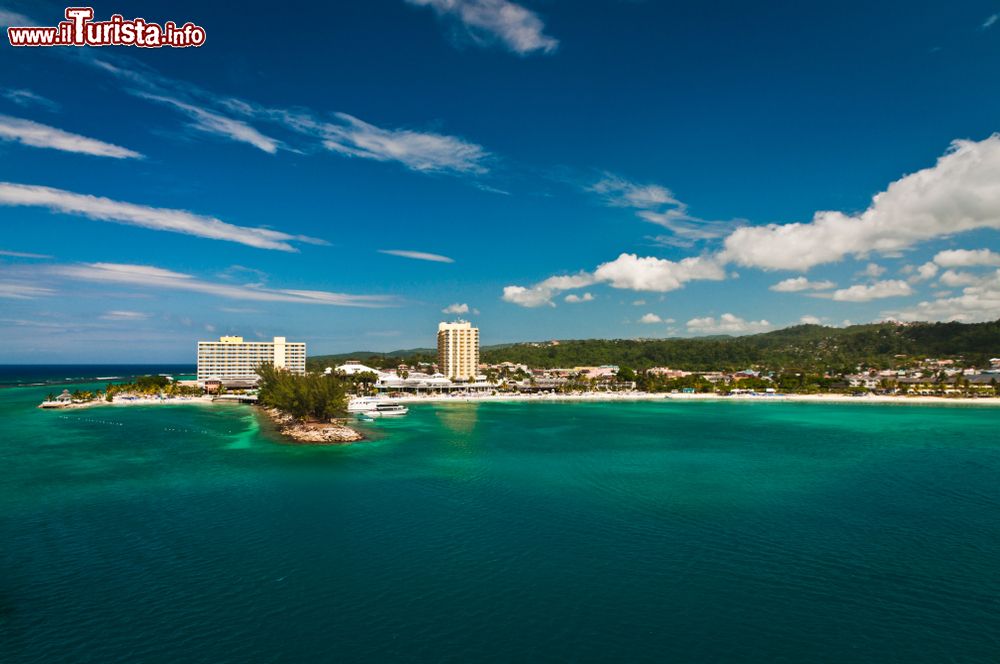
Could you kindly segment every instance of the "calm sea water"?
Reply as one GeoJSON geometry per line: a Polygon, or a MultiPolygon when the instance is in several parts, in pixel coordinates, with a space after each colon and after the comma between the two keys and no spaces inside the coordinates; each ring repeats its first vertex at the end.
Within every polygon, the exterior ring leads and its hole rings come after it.
{"type": "Polygon", "coordinates": [[[417,406],[404,419],[373,424],[375,442],[347,447],[307,448],[275,444],[246,407],[167,406],[106,408],[60,413],[33,409],[49,387],[0,388],[0,662],[580,661],[757,662],[997,662],[1000,646],[1000,409],[985,408],[747,403],[521,404],[417,406]]]}
{"type": "Polygon", "coordinates": [[[196,366],[184,364],[148,365],[124,364],[94,365],[8,365],[0,364],[0,387],[49,385],[63,387],[67,384],[79,383],[99,379],[116,379],[125,380],[142,375],[168,374],[172,376],[181,376],[195,373],[196,366]]]}

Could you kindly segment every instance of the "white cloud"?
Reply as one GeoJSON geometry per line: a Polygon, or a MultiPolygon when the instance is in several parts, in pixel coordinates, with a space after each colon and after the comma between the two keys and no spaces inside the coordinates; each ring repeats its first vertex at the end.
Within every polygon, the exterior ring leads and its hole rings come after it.
{"type": "Polygon", "coordinates": [[[229,281],[241,281],[246,286],[258,287],[266,285],[269,275],[263,271],[258,269],[237,264],[233,265],[218,273],[219,278],[229,281]]]}
{"type": "MultiPolygon", "coordinates": [[[[278,124],[283,128],[317,141],[324,149],[346,156],[385,162],[396,162],[416,172],[458,175],[482,175],[488,172],[492,155],[482,146],[455,136],[403,128],[386,128],[367,122],[347,113],[339,112],[332,115],[336,122],[318,118],[308,110],[292,110],[277,108],[268,108],[233,98],[216,99],[216,103],[251,118],[278,124]]],[[[479,185],[482,189],[498,193],[507,193],[486,185],[479,185]]]]}
{"type": "Polygon", "coordinates": [[[80,215],[94,220],[114,222],[156,230],[175,232],[213,239],[231,241],[259,248],[293,252],[297,250],[289,243],[294,241],[318,244],[327,244],[323,241],[305,236],[298,236],[263,228],[236,226],[215,218],[195,214],[182,210],[156,208],[41,186],[0,182],[0,205],[43,207],[55,212],[80,215]]]}
{"type": "Polygon", "coordinates": [[[309,154],[321,148],[343,155],[385,162],[397,162],[416,172],[458,175],[481,175],[487,173],[491,154],[481,146],[454,136],[404,129],[385,129],[346,113],[317,113],[307,109],[272,108],[238,98],[219,95],[188,83],[170,79],[146,67],[129,68],[92,56],[86,62],[138,89],[126,89],[133,95],[176,108],[194,119],[193,126],[198,130],[246,143],[272,154],[282,149],[309,154]],[[272,124],[305,139],[294,143],[280,141],[259,131],[248,122],[272,124]]]}
{"type": "Polygon", "coordinates": [[[33,253],[4,250],[0,250],[0,256],[37,259],[49,259],[53,256],[48,255],[33,253]]]}
{"type": "Polygon", "coordinates": [[[267,136],[245,122],[225,116],[213,111],[167,96],[135,91],[132,93],[143,98],[175,107],[193,119],[192,127],[203,132],[227,138],[231,140],[248,144],[270,154],[275,154],[281,144],[277,140],[267,136]]]}
{"type": "Polygon", "coordinates": [[[13,26],[17,27],[26,26],[35,26],[40,25],[32,19],[24,15],[2,8],[0,8],[0,27],[6,27],[13,26]]]}
{"type": "MultiPolygon", "coordinates": [[[[957,271],[948,269],[940,276],[940,282],[945,285],[950,287],[954,287],[971,285],[981,282],[982,278],[976,275],[970,273],[957,271]]],[[[1000,311],[997,316],[1000,317],[1000,311]]]]}
{"type": "Polygon", "coordinates": [[[573,275],[551,277],[531,287],[512,285],[504,288],[502,299],[526,307],[553,306],[552,297],[563,291],[584,287],[597,283],[607,283],[613,288],[643,291],[666,292],[682,288],[685,283],[696,280],[721,280],[725,278],[725,270],[709,256],[690,257],[677,262],[653,257],[640,257],[634,254],[623,253],[617,259],[599,265],[593,274],[583,272],[573,275]]]}
{"type": "Polygon", "coordinates": [[[642,299],[636,299],[638,300],[634,300],[631,304],[634,306],[645,306],[646,304],[646,300],[642,299]]]}
{"type": "Polygon", "coordinates": [[[679,206],[684,205],[675,198],[673,192],[662,186],[654,184],[640,184],[634,183],[613,174],[607,173],[602,179],[587,188],[587,190],[600,195],[610,207],[630,207],[642,209],[648,209],[657,208],[663,205],[679,206]]]}
{"type": "Polygon", "coordinates": [[[637,216],[646,221],[664,227],[670,231],[671,235],[657,235],[651,239],[660,246],[691,247],[695,242],[712,240],[726,236],[734,227],[743,222],[739,220],[707,220],[693,216],[682,210],[676,209],[663,212],[657,212],[646,210],[637,212],[637,216]]]}
{"type": "Polygon", "coordinates": [[[809,315],[803,315],[799,320],[800,324],[815,325],[821,325],[823,324],[821,319],[815,316],[809,315]]]}
{"type": "MultiPolygon", "coordinates": [[[[285,129],[318,141],[325,149],[345,156],[369,159],[381,162],[397,162],[414,171],[426,173],[443,173],[453,175],[482,175],[489,171],[488,164],[492,156],[486,149],[479,145],[458,137],[431,132],[399,128],[394,129],[381,127],[346,113],[340,112],[331,114],[334,121],[328,120],[326,115],[321,119],[307,109],[295,109],[269,108],[234,98],[220,98],[209,96],[218,104],[247,117],[278,124],[285,129]]],[[[497,193],[508,193],[481,183],[481,189],[497,193]]]]}
{"type": "Polygon", "coordinates": [[[549,54],[558,48],[558,40],[544,34],[544,24],[538,15],[522,6],[507,0],[405,0],[411,4],[431,7],[440,16],[457,20],[461,22],[475,41],[485,44],[498,40],[509,50],[520,55],[524,55],[538,51],[549,54]]]}
{"type": "Polygon", "coordinates": [[[762,332],[772,328],[771,324],[767,320],[751,321],[745,320],[730,313],[724,313],[717,320],[713,317],[694,318],[688,321],[686,325],[689,332],[696,334],[742,334],[762,332]]]}
{"type": "Polygon", "coordinates": [[[928,301],[923,301],[914,307],[899,311],[884,312],[884,315],[903,321],[946,321],[979,322],[996,320],[1000,311],[1000,269],[981,279],[975,284],[963,288],[961,295],[953,297],[947,296],[928,301]]]}
{"type": "MultiPolygon", "coordinates": [[[[61,323],[55,323],[48,321],[44,321],[21,319],[5,319],[0,319],[0,323],[4,323],[21,327],[31,327],[64,331],[67,329],[67,324],[61,323]]],[[[93,325],[86,325],[78,324],[73,327],[97,327],[93,325]]]]}
{"type": "Polygon", "coordinates": [[[981,141],[957,140],[934,166],[904,177],[894,182],[883,192],[875,196],[868,209],[855,216],[833,211],[817,212],[811,222],[782,224],[740,228],[726,238],[722,260],[764,269],[787,269],[805,271],[817,265],[838,261],[849,255],[864,256],[873,252],[885,254],[904,250],[921,241],[981,228],[1000,228],[1000,135],[995,134],[981,141]]]}
{"type": "Polygon", "coordinates": [[[728,233],[740,221],[709,221],[689,214],[687,205],[676,198],[670,189],[656,184],[639,184],[606,172],[600,180],[584,189],[601,196],[607,206],[633,208],[638,217],[646,221],[667,228],[673,235],[660,235],[652,239],[658,244],[668,246],[691,246],[694,242],[715,239],[728,233]]]}
{"type": "Polygon", "coordinates": [[[554,306],[551,300],[553,293],[551,290],[547,290],[537,287],[525,287],[514,285],[510,285],[503,288],[502,300],[529,308],[533,308],[547,305],[554,306]]]}
{"type": "Polygon", "coordinates": [[[442,313],[449,314],[466,314],[470,311],[470,307],[464,303],[454,303],[442,309],[442,313]]]}
{"type": "Polygon", "coordinates": [[[658,315],[654,313],[647,313],[639,319],[639,323],[648,324],[657,324],[664,323],[664,320],[658,315]]]}
{"type": "Polygon", "coordinates": [[[436,254],[417,251],[389,249],[381,249],[377,252],[384,254],[424,261],[448,263],[453,263],[454,260],[446,256],[436,254]]]}
{"type": "Polygon", "coordinates": [[[484,163],[489,155],[481,146],[452,136],[400,129],[383,129],[344,113],[339,113],[335,116],[344,122],[340,125],[330,124],[323,125],[324,140],[323,145],[328,149],[345,155],[381,161],[396,161],[415,171],[422,172],[444,172],[482,174],[488,170],[484,163]]]}
{"type": "Polygon", "coordinates": [[[531,287],[525,287],[513,285],[504,288],[502,300],[530,308],[548,305],[555,306],[551,298],[563,291],[589,286],[595,283],[593,275],[582,272],[574,275],[553,276],[531,287]]]}
{"type": "Polygon", "coordinates": [[[394,306],[394,297],[378,295],[359,295],[309,290],[264,288],[205,281],[196,278],[191,275],[151,266],[108,263],[84,263],[82,264],[56,266],[48,269],[49,273],[71,280],[118,284],[131,286],[202,293],[230,299],[256,301],[330,305],[334,306],[375,307],[394,306]]]}
{"type": "Polygon", "coordinates": [[[654,257],[640,257],[635,254],[622,253],[617,259],[600,265],[593,274],[596,281],[609,283],[613,288],[658,292],[667,292],[681,288],[687,282],[697,280],[723,280],[726,275],[721,265],[712,258],[703,256],[691,257],[676,262],[654,257]]]}
{"type": "Polygon", "coordinates": [[[886,280],[866,285],[861,283],[848,288],[836,290],[830,296],[834,301],[855,302],[865,302],[878,299],[911,295],[913,291],[911,287],[906,281],[898,280],[886,280]]]}
{"type": "Polygon", "coordinates": [[[55,149],[61,151],[122,159],[127,158],[143,158],[140,153],[112,144],[89,138],[28,120],[4,115],[0,115],[0,140],[14,141],[32,147],[55,149]]]}
{"type": "Polygon", "coordinates": [[[938,266],[933,262],[927,262],[917,268],[917,273],[911,281],[925,281],[934,277],[938,271],[938,266]]]}
{"type": "Polygon", "coordinates": [[[938,252],[934,257],[933,261],[938,265],[946,268],[980,266],[1000,266],[1000,253],[995,252],[988,249],[980,249],[976,250],[946,250],[938,252]]]}
{"type": "Polygon", "coordinates": [[[589,292],[586,292],[581,295],[571,294],[567,295],[564,299],[565,302],[572,304],[588,302],[592,301],[596,298],[589,292]]]}
{"type": "Polygon", "coordinates": [[[770,290],[778,292],[797,292],[809,290],[825,290],[833,288],[837,285],[831,281],[818,281],[814,282],[809,280],[805,277],[799,277],[795,278],[789,278],[779,282],[771,286],[770,290]]]}
{"type": "Polygon", "coordinates": [[[886,268],[872,262],[867,264],[866,268],[860,272],[859,272],[857,276],[863,276],[873,278],[877,278],[881,276],[886,272],[886,268]]]}
{"type": "Polygon", "coordinates": [[[41,296],[46,296],[53,295],[54,291],[49,288],[34,286],[16,282],[0,282],[0,298],[9,299],[34,299],[41,296]]]}
{"type": "Polygon", "coordinates": [[[35,106],[53,112],[59,110],[59,104],[30,90],[24,89],[6,89],[0,92],[3,97],[16,104],[24,107],[35,106]]]}
{"type": "Polygon", "coordinates": [[[1000,18],[1000,13],[996,13],[987,17],[981,27],[983,29],[988,29],[996,23],[1000,18]]]}
{"type": "Polygon", "coordinates": [[[133,321],[146,320],[150,318],[151,314],[145,312],[141,312],[124,310],[112,310],[105,313],[99,317],[104,320],[125,321],[133,321]]]}

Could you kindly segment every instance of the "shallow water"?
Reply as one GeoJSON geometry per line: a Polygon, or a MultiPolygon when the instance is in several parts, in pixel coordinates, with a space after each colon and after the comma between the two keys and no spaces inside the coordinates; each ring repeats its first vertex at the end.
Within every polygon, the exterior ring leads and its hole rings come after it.
{"type": "Polygon", "coordinates": [[[759,403],[538,403],[416,405],[405,419],[377,421],[369,430],[377,440],[355,446],[311,448],[275,444],[245,406],[135,406],[46,413],[33,408],[50,388],[0,388],[0,662],[96,661],[501,661],[526,660],[988,662],[1000,654],[1000,408],[759,403]]]}

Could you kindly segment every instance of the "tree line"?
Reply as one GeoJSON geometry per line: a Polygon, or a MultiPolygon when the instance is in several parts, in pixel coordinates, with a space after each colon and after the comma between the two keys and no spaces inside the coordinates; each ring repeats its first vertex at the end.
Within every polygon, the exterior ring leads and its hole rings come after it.
{"type": "MultiPolygon", "coordinates": [[[[641,371],[658,365],[693,371],[735,371],[754,366],[763,366],[792,373],[851,373],[858,365],[888,369],[906,366],[918,357],[960,357],[970,366],[984,366],[989,358],[1000,356],[1000,320],[983,323],[914,323],[910,324],[880,323],[839,328],[816,325],[801,325],[765,333],[738,337],[721,336],[713,337],[657,339],[616,339],[564,340],[559,342],[519,343],[482,347],[480,360],[489,364],[512,362],[538,368],[613,365],[626,366],[641,371]]],[[[361,353],[312,357],[307,361],[310,370],[333,366],[346,359],[358,359],[375,368],[393,368],[400,364],[435,363],[437,358],[429,348],[385,354],[361,353]]]]}
{"type": "Polygon", "coordinates": [[[260,378],[258,386],[258,403],[266,407],[275,408],[298,419],[308,419],[324,421],[347,416],[347,382],[340,376],[311,372],[301,375],[275,368],[272,364],[265,364],[257,367],[256,372],[260,378]]]}

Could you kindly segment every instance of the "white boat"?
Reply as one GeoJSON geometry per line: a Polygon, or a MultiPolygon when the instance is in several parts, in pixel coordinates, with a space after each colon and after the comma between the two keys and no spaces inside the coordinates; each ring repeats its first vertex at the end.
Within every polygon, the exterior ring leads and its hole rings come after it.
{"type": "Polygon", "coordinates": [[[397,417],[406,415],[408,412],[408,408],[402,404],[386,402],[382,402],[377,404],[372,410],[365,411],[363,414],[373,418],[382,417],[397,417]]]}
{"type": "Polygon", "coordinates": [[[348,412],[365,412],[374,409],[377,404],[382,401],[376,397],[355,397],[349,400],[347,408],[348,412]]]}

